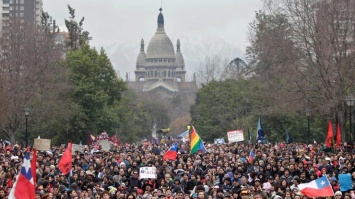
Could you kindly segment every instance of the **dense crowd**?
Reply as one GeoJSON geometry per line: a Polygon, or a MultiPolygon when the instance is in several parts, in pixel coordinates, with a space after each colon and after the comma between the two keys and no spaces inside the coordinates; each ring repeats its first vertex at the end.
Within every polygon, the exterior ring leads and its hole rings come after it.
{"type": "MultiPolygon", "coordinates": [[[[57,167],[60,159],[65,150],[65,146],[55,147],[48,151],[41,151],[37,153],[36,183],[36,197],[43,199],[102,199],[186,199],[190,198],[207,199],[225,199],[268,198],[273,199],[284,198],[288,199],[292,198],[297,199],[308,198],[301,194],[298,185],[309,182],[322,176],[327,176],[337,199],[342,198],[346,199],[355,198],[353,189],[341,193],[337,175],[347,173],[351,174],[353,188],[355,184],[355,147],[343,143],[339,149],[325,152],[320,144],[308,144],[294,143],[288,144],[280,143],[264,144],[260,143],[254,144],[239,143],[227,144],[206,144],[207,153],[198,152],[194,154],[189,154],[189,143],[180,143],[176,161],[163,161],[163,155],[170,147],[166,144],[148,144],[144,145],[126,144],[106,152],[97,147],[87,148],[81,152],[76,151],[73,157],[72,172],[64,176],[57,167]],[[157,175],[156,179],[141,179],[139,173],[139,167],[156,167],[157,175]],[[252,148],[255,152],[255,157],[249,162],[249,154],[252,148]]],[[[0,142],[0,176],[1,182],[0,199],[7,198],[17,174],[20,170],[24,151],[32,149],[22,149],[18,146],[3,146],[0,142]]]]}

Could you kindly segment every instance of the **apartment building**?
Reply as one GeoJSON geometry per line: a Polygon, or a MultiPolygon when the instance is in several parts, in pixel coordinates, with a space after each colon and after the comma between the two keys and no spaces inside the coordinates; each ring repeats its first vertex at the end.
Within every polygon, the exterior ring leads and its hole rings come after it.
{"type": "Polygon", "coordinates": [[[0,19],[1,27],[0,25],[1,30],[0,31],[6,26],[6,21],[10,19],[11,18],[17,18],[22,22],[28,21],[29,22],[33,22],[37,24],[41,23],[42,10],[42,6],[43,4],[42,0],[0,0],[0,8],[1,12],[0,19]]]}

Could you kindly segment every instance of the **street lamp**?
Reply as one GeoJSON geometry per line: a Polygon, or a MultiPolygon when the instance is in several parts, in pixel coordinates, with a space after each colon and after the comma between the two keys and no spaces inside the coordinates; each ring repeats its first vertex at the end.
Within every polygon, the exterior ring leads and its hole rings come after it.
{"type": "Polygon", "coordinates": [[[311,112],[310,108],[306,108],[305,112],[307,117],[308,123],[308,143],[311,143],[310,138],[311,140],[310,136],[311,138],[310,131],[310,120],[311,112]]]}
{"type": "Polygon", "coordinates": [[[25,136],[26,142],[25,140],[26,146],[27,148],[28,146],[28,117],[30,113],[30,109],[27,107],[25,107],[24,110],[25,115],[26,119],[25,126],[26,124],[25,133],[26,133],[25,136]]]}
{"type": "MultiPolygon", "coordinates": [[[[349,127],[350,131],[350,141],[351,143],[351,139],[352,131],[351,133],[352,125],[352,121],[351,117],[352,113],[351,115],[352,111],[352,107],[354,104],[355,100],[352,94],[351,94],[345,98],[345,100],[347,104],[348,107],[349,105],[350,109],[349,113],[350,123],[350,129],[349,127]]],[[[355,137],[354,138],[355,140],[355,137]]]]}

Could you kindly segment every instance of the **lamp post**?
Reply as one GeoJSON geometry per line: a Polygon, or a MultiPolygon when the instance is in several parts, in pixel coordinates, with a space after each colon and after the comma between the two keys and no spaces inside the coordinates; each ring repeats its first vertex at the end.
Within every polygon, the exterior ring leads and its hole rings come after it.
{"type": "MultiPolygon", "coordinates": [[[[350,129],[349,127],[350,131],[349,130],[350,134],[350,143],[352,139],[351,140],[352,131],[351,133],[352,129],[351,131],[352,127],[352,117],[351,119],[352,113],[352,107],[354,104],[355,100],[352,94],[351,94],[345,98],[345,100],[350,109],[349,113],[350,125],[350,129]]],[[[355,140],[355,135],[354,138],[355,140]]]]}
{"type": "Polygon", "coordinates": [[[24,110],[26,120],[25,125],[26,126],[25,129],[25,136],[26,142],[25,140],[26,146],[27,148],[28,146],[28,117],[30,113],[30,109],[27,107],[25,107],[24,110]]]}
{"type": "Polygon", "coordinates": [[[310,108],[307,108],[305,111],[307,117],[308,123],[308,131],[307,129],[308,137],[308,143],[311,143],[310,138],[311,140],[310,136],[311,138],[310,131],[310,120],[311,112],[310,108]]]}

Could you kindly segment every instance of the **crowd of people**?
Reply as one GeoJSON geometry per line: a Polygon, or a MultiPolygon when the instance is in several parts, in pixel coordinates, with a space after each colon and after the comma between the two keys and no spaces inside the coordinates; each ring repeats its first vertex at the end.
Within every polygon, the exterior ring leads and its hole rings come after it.
{"type": "MultiPolygon", "coordinates": [[[[81,152],[77,151],[73,152],[71,173],[64,176],[57,166],[65,150],[65,146],[52,147],[50,151],[39,151],[37,155],[36,180],[35,184],[36,192],[36,198],[41,199],[173,199],[223,199],[245,199],[250,198],[259,199],[277,199],[281,198],[290,199],[297,199],[308,198],[300,192],[298,185],[302,183],[306,183],[323,176],[327,177],[334,191],[334,197],[338,199],[342,198],[346,199],[355,198],[354,190],[340,191],[338,174],[350,173],[353,188],[355,184],[355,147],[342,143],[339,149],[325,152],[320,144],[285,143],[253,144],[242,143],[222,144],[205,144],[207,151],[203,154],[201,150],[194,154],[190,154],[188,143],[180,143],[176,160],[163,160],[163,155],[170,148],[169,144],[151,144],[142,145],[134,144],[125,144],[119,147],[106,151],[96,147],[90,147],[81,152]],[[140,178],[140,167],[156,167],[156,179],[140,178]],[[255,157],[250,160],[249,156],[252,148],[255,152],[255,157]]],[[[32,149],[22,149],[18,146],[5,147],[0,142],[0,176],[1,182],[0,199],[7,198],[17,175],[20,170],[24,152],[32,149]]]]}

